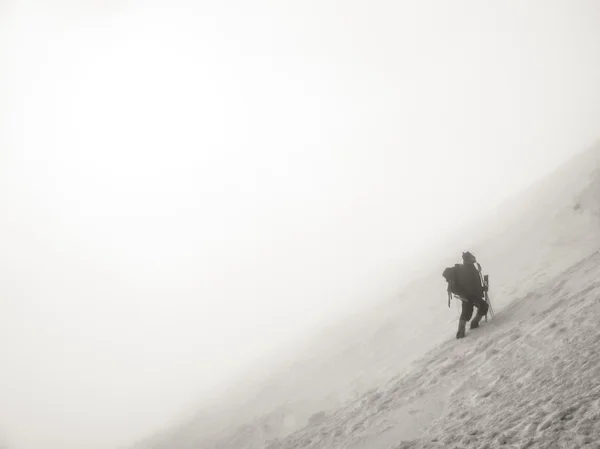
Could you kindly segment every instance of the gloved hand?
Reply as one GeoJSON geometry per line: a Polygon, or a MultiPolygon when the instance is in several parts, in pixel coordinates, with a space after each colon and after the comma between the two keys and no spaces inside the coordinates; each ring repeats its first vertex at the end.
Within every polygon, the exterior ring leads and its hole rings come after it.
{"type": "Polygon", "coordinates": [[[483,292],[488,292],[489,287],[486,285],[484,285],[483,288],[483,292]]]}

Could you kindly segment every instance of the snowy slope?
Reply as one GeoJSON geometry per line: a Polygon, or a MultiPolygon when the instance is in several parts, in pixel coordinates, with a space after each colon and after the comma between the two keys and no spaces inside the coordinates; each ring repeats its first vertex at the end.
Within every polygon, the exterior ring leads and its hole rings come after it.
{"type": "Polygon", "coordinates": [[[573,443],[600,442],[600,327],[600,251],[596,251],[550,281],[536,285],[530,294],[507,307],[492,321],[473,331],[462,341],[450,340],[430,352],[413,367],[410,374],[393,381],[334,413],[317,426],[310,426],[281,441],[273,442],[268,448],[385,448],[394,447],[399,449],[457,447],[473,448],[490,447],[579,447],[573,443]]]}
{"type": "MultiPolygon", "coordinates": [[[[505,437],[525,442],[529,438],[546,438],[546,431],[533,425],[540,419],[539,427],[546,422],[539,409],[551,415],[564,404],[538,405],[556,387],[555,396],[584,397],[568,368],[594,370],[594,359],[584,367],[570,356],[586,354],[597,335],[593,331],[598,296],[600,227],[600,145],[579,156],[522,194],[501,206],[489,219],[448,239],[420,261],[425,273],[393,299],[377,304],[357,317],[323,332],[291,363],[281,368],[241,402],[230,401],[221,411],[207,411],[177,429],[138,446],[144,448],[194,449],[199,448],[245,449],[318,447],[361,448],[395,447],[404,439],[416,439],[404,447],[447,447],[452,444],[467,447],[483,447],[505,437]],[[446,308],[442,268],[456,262],[465,248],[473,251],[489,275],[497,317],[459,343],[454,339],[458,310],[446,308]],[[523,421],[536,409],[527,431],[520,428],[520,421],[511,421],[517,412],[523,421]],[[469,423],[465,434],[462,423],[469,423]],[[492,437],[493,430],[502,432],[492,437]]],[[[595,412],[595,402],[573,410],[575,419],[565,419],[564,426],[595,412]]]]}

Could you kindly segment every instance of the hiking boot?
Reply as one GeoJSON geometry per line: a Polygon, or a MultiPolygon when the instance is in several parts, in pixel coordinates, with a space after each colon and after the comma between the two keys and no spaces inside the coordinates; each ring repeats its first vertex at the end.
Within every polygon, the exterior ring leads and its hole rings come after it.
{"type": "Polygon", "coordinates": [[[456,335],[457,340],[458,339],[466,337],[465,336],[466,329],[466,325],[467,321],[465,320],[459,320],[459,324],[458,331],[456,335]]]}
{"type": "Polygon", "coordinates": [[[470,329],[475,329],[479,327],[479,324],[480,320],[485,316],[478,313],[473,319],[471,322],[470,327],[470,329]]]}

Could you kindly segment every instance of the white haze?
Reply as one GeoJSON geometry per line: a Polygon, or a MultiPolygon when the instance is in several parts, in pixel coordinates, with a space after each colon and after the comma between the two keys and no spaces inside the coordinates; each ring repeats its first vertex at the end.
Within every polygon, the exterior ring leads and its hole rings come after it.
{"type": "Polygon", "coordinates": [[[0,223],[0,433],[11,449],[108,448],[127,443],[165,425],[189,405],[214,398],[255,362],[408,281],[412,258],[431,241],[481,215],[591,143],[600,135],[600,6],[593,0],[495,1],[215,1],[196,2],[6,1],[0,3],[0,202],[4,216],[0,223]]]}

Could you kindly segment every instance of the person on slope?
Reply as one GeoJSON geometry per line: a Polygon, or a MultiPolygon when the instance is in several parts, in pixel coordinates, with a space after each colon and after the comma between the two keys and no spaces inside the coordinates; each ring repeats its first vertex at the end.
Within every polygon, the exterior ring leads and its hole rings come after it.
{"type": "Polygon", "coordinates": [[[475,256],[468,251],[462,253],[463,265],[457,265],[456,277],[455,282],[459,285],[450,286],[462,299],[462,312],[459,321],[458,331],[456,337],[457,339],[464,338],[466,330],[466,323],[471,319],[475,306],[478,312],[471,322],[470,327],[472,329],[479,327],[479,323],[482,318],[487,315],[489,305],[484,298],[484,294],[487,288],[484,282],[480,264],[476,260],[475,256]]]}

